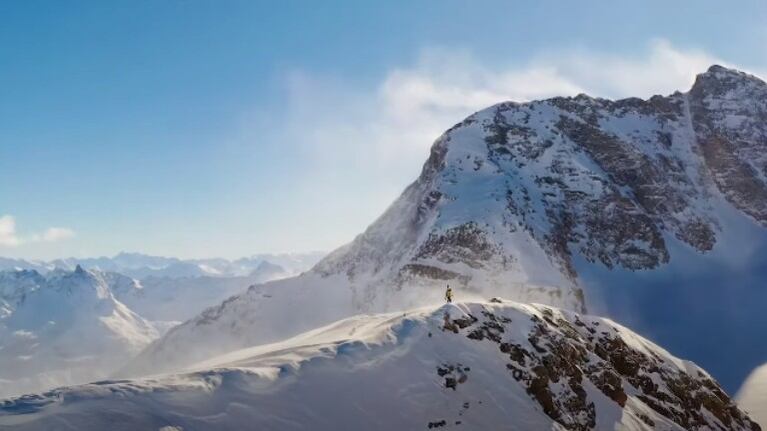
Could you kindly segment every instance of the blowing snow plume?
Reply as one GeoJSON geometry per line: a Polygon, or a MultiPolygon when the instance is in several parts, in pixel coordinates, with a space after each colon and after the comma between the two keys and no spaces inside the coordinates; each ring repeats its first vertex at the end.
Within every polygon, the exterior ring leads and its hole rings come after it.
{"type": "Polygon", "coordinates": [[[737,395],[737,401],[739,406],[764,428],[767,428],[767,364],[763,364],[752,371],[740,389],[737,395]]]}

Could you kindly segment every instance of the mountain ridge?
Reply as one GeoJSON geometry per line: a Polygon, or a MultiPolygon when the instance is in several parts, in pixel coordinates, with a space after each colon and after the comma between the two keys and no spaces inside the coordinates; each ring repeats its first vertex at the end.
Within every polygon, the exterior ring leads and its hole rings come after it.
{"type": "Polygon", "coordinates": [[[276,278],[297,275],[310,267],[323,256],[323,252],[268,254],[261,254],[229,260],[221,258],[197,259],[182,259],[173,257],[155,256],[133,252],[121,252],[112,257],[72,258],[56,259],[49,261],[18,259],[0,257],[0,270],[35,270],[43,274],[57,269],[74,270],[78,264],[85,268],[108,272],[117,272],[134,278],[141,279],[149,277],[186,278],[206,276],[213,277],[231,277],[252,275],[265,262],[274,265],[270,270],[276,278]]]}
{"type": "Polygon", "coordinates": [[[196,364],[182,373],[127,381],[105,381],[0,401],[0,420],[21,430],[48,429],[53,423],[79,429],[148,429],[249,428],[280,429],[425,429],[442,428],[491,429],[505,423],[521,429],[562,429],[701,430],[708,429],[759,430],[708,374],[689,361],[681,360],[613,321],[536,304],[522,304],[494,298],[489,301],[459,303],[374,315],[357,315],[274,344],[251,347],[196,364]]]}

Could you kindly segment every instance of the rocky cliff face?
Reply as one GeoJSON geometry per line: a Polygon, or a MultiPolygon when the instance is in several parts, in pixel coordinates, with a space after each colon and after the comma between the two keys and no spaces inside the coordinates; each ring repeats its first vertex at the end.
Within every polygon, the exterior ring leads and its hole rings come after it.
{"type": "Polygon", "coordinates": [[[691,115],[701,153],[710,174],[718,189],[730,203],[753,218],[763,226],[767,226],[767,151],[767,85],[755,77],[714,65],[708,72],[699,76],[689,94],[691,115]]]}
{"type": "Polygon", "coordinates": [[[514,379],[553,421],[570,430],[589,430],[597,428],[600,414],[594,388],[641,423],[633,424],[638,429],[667,428],[671,422],[687,430],[718,429],[761,429],[735,403],[707,373],[689,362],[678,360],[650,342],[609,320],[578,315],[543,306],[535,306],[525,310],[530,314],[522,317],[523,323],[506,313],[485,308],[456,317],[446,313],[443,329],[477,341],[496,344],[501,353],[508,357],[506,367],[514,379]],[[520,322],[525,329],[519,330],[520,322]]]}

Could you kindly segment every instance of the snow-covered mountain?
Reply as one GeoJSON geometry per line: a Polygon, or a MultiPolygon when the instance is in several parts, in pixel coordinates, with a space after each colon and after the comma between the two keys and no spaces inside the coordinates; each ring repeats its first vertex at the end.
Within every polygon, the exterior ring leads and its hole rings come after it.
{"type": "MultiPolygon", "coordinates": [[[[523,282],[521,295],[530,283],[564,288],[575,283],[578,275],[575,257],[607,266],[635,270],[656,268],[671,261],[670,243],[681,243],[703,254],[713,249],[725,223],[719,207],[730,204],[762,226],[767,224],[767,84],[753,76],[714,65],[699,77],[689,92],[648,99],[604,100],[584,95],[525,103],[503,103],[476,113],[446,132],[434,145],[422,173],[384,215],[350,245],[332,253],[314,269],[324,275],[343,273],[351,279],[367,279],[355,293],[365,303],[400,287],[446,279],[463,289],[490,288],[510,290],[510,283],[523,282]]],[[[568,299],[579,296],[565,289],[554,292],[568,299]]]]}
{"type": "Polygon", "coordinates": [[[40,272],[46,272],[55,268],[46,262],[35,260],[18,259],[5,257],[0,257],[0,271],[10,271],[33,270],[40,272]]]}
{"type": "MultiPolygon", "coordinates": [[[[246,291],[249,286],[271,280],[275,273],[267,269],[255,271],[250,275],[225,277],[213,276],[183,277],[179,278],[167,277],[148,277],[140,281],[117,273],[102,273],[107,277],[116,297],[142,316],[153,321],[174,321],[181,322],[194,317],[209,307],[217,304],[232,296],[246,291]]],[[[263,261],[259,268],[271,265],[263,261]]],[[[278,273],[283,274],[281,268],[278,273]]]]}
{"type": "Polygon", "coordinates": [[[141,351],[149,342],[177,324],[198,314],[208,307],[244,291],[251,285],[269,280],[275,272],[282,273],[282,269],[263,260],[251,275],[234,277],[210,276],[184,277],[149,277],[141,281],[118,273],[84,269],[78,265],[73,272],[57,268],[42,274],[34,270],[0,271],[0,369],[0,396],[50,388],[54,386],[88,381],[109,375],[141,351]]]}
{"type": "Polygon", "coordinates": [[[109,286],[109,279],[97,272],[88,271],[78,266],[73,272],[55,270],[44,277],[35,271],[0,272],[0,287],[6,311],[0,318],[0,396],[36,391],[58,385],[80,383],[103,378],[125,363],[159,335],[155,327],[115,298],[109,286]],[[8,291],[7,287],[14,287],[13,291],[8,291]]]}
{"type": "Polygon", "coordinates": [[[736,396],[739,407],[745,411],[758,423],[767,430],[767,363],[752,371],[740,389],[736,396]]]}
{"type": "MultiPolygon", "coordinates": [[[[664,337],[653,325],[665,323],[651,314],[658,309],[680,316],[679,307],[669,310],[657,301],[659,293],[644,281],[644,274],[694,274],[702,268],[721,268],[716,265],[753,247],[743,247],[743,237],[767,247],[767,158],[767,84],[753,76],[714,65],[698,77],[689,92],[642,99],[605,100],[584,95],[523,103],[505,102],[473,114],[437,139],[418,179],[363,234],[331,254],[302,276],[254,287],[178,327],[152,345],[125,370],[130,374],[142,374],[158,364],[167,371],[217,353],[280,339],[364,310],[375,312],[407,308],[439,301],[448,282],[462,298],[501,296],[582,310],[586,303],[611,315],[639,316],[638,325],[655,336],[664,337]],[[642,284],[628,293],[652,292],[654,304],[642,309],[620,310],[609,295],[626,293],[625,285],[642,284]],[[584,298],[582,288],[594,288],[595,295],[584,298]]],[[[764,313],[756,314],[752,299],[761,293],[739,288],[735,294],[719,285],[688,283],[678,289],[685,294],[696,289],[700,296],[729,292],[731,304],[710,300],[716,310],[679,326],[673,348],[686,350],[689,331],[702,324],[716,327],[732,317],[731,302],[745,302],[738,312],[764,319],[764,313]]],[[[707,362],[724,370],[724,362],[707,362]]],[[[740,354],[743,345],[731,347],[740,354]]]]}
{"type": "Polygon", "coordinates": [[[262,254],[231,260],[219,258],[209,259],[181,259],[170,257],[151,256],[139,253],[129,253],[123,252],[111,257],[58,259],[46,262],[30,260],[5,258],[0,257],[0,270],[36,270],[42,274],[55,269],[74,270],[78,265],[88,269],[92,269],[104,272],[116,272],[138,279],[153,277],[160,278],[186,278],[206,276],[211,277],[259,277],[261,281],[277,279],[297,275],[315,265],[326,253],[320,252],[274,254],[262,254]]]}
{"type": "Polygon", "coordinates": [[[25,298],[30,293],[40,288],[45,282],[45,278],[34,270],[20,270],[16,271],[0,271],[0,319],[3,319],[10,315],[15,309],[25,298]]]}
{"type": "Polygon", "coordinates": [[[76,429],[81,430],[303,429],[322,430],[353,429],[388,430],[398,429],[631,430],[759,430],[707,373],[690,362],[677,359],[663,349],[610,320],[538,305],[527,305],[495,299],[489,302],[455,304],[387,314],[355,316],[278,343],[240,350],[197,364],[183,373],[129,381],[107,381],[0,401],[0,424],[16,430],[76,429]]]}

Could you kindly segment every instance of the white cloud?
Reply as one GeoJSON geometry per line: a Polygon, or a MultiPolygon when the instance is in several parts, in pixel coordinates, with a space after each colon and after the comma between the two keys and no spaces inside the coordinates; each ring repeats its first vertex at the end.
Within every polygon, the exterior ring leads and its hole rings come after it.
{"type": "Polygon", "coordinates": [[[677,48],[664,39],[650,42],[644,51],[634,56],[619,56],[578,49],[544,53],[524,63],[512,63],[504,67],[488,67],[473,58],[470,52],[441,49],[430,49],[423,52],[416,64],[391,70],[374,89],[351,89],[340,83],[295,72],[288,79],[288,109],[283,139],[297,144],[320,163],[327,162],[341,164],[352,162],[368,166],[367,173],[374,175],[378,172],[400,172],[400,166],[419,164],[424,161],[433,140],[449,127],[476,111],[503,101],[526,101],[560,95],[571,96],[583,92],[594,96],[616,98],[633,96],[642,97],[688,90],[696,75],[715,63],[727,64],[721,60],[701,50],[677,48]]]}
{"type": "Polygon", "coordinates": [[[37,339],[37,338],[36,334],[30,331],[24,330],[17,330],[12,333],[15,338],[31,340],[37,339]]]}
{"type": "MultiPolygon", "coordinates": [[[[654,94],[667,94],[677,90],[686,91],[692,83],[696,74],[705,71],[711,64],[724,62],[701,51],[676,49],[668,41],[659,40],[651,43],[648,50],[642,55],[632,58],[575,50],[543,54],[523,64],[512,64],[506,67],[492,68],[483,66],[468,53],[456,53],[444,50],[433,50],[425,52],[416,66],[392,70],[377,90],[376,98],[381,107],[375,121],[384,122],[393,129],[392,135],[408,130],[414,135],[429,135],[433,139],[444,130],[473,112],[503,101],[511,100],[521,102],[556,96],[571,96],[580,93],[587,93],[594,96],[616,98],[633,96],[648,97],[654,94]]],[[[421,149],[430,144],[430,140],[410,142],[397,139],[399,146],[415,146],[421,149]]]]}
{"type": "Polygon", "coordinates": [[[72,229],[59,227],[51,227],[40,233],[32,234],[27,237],[20,237],[16,230],[16,223],[15,218],[11,215],[5,215],[0,218],[0,246],[11,247],[16,247],[26,243],[41,242],[54,242],[69,239],[75,236],[75,232],[72,229]]]}
{"type": "Polygon", "coordinates": [[[9,215],[5,215],[0,218],[0,246],[14,247],[20,244],[20,240],[16,234],[15,220],[13,216],[9,215]]]}
{"type": "Polygon", "coordinates": [[[51,227],[46,230],[42,235],[42,240],[48,242],[53,242],[72,238],[76,235],[73,230],[67,228],[55,227],[51,227]]]}

